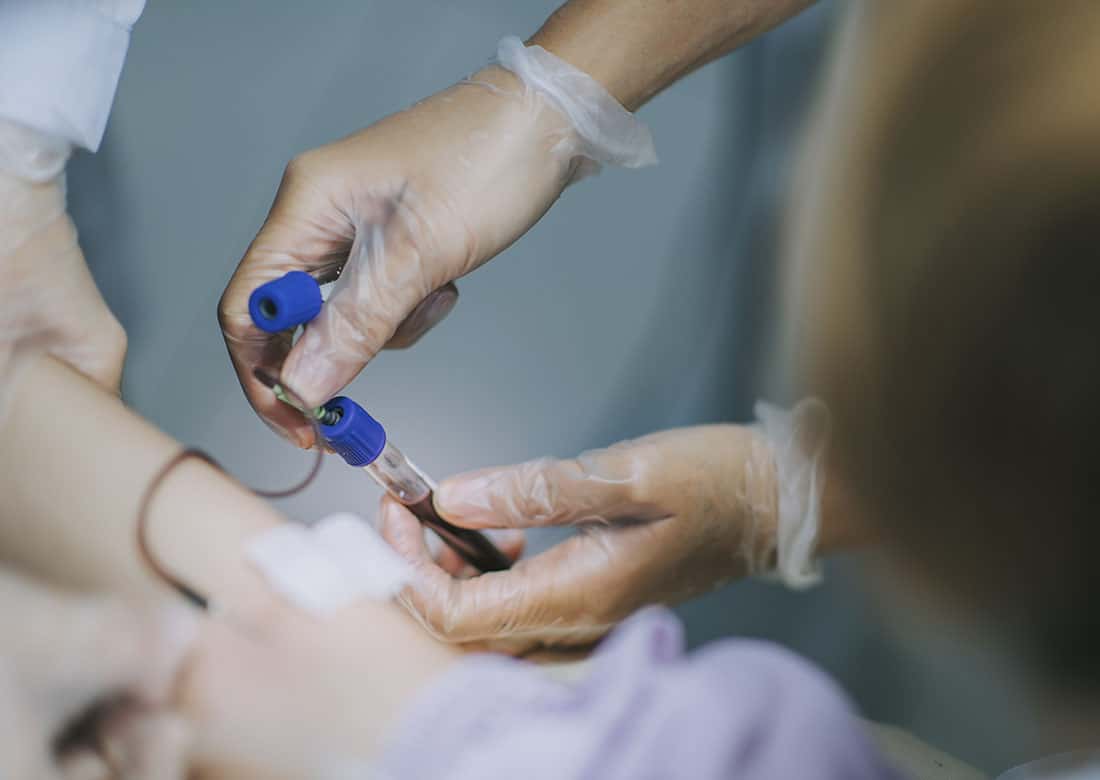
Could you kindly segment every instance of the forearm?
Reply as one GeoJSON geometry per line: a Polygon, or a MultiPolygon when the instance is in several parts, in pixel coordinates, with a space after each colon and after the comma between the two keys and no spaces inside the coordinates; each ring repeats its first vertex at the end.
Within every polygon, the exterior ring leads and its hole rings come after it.
{"type": "MultiPolygon", "coordinates": [[[[154,476],[181,446],[130,411],[117,399],[71,369],[48,357],[34,357],[15,375],[0,424],[4,446],[0,452],[0,494],[5,498],[0,514],[0,558],[53,581],[76,588],[108,590],[145,601],[168,592],[140,559],[135,525],[142,496],[154,476]]],[[[157,493],[149,514],[147,540],[160,563],[200,591],[243,608],[269,602],[265,586],[241,557],[242,542],[257,531],[281,521],[276,511],[210,466],[190,460],[171,473],[157,493]]]]}
{"type": "Polygon", "coordinates": [[[809,6],[814,0],[571,0],[558,9],[529,41],[539,45],[595,78],[629,110],[635,110],[665,88],[705,64],[733,50],[774,27],[809,6]]]}
{"type": "MultiPolygon", "coordinates": [[[[155,494],[148,516],[148,544],[162,566],[212,600],[218,610],[204,622],[178,688],[180,709],[192,722],[194,759],[198,765],[233,768],[220,776],[254,776],[245,769],[262,767],[270,778],[274,756],[305,765],[316,760],[333,743],[351,757],[369,757],[405,701],[450,664],[456,652],[432,640],[395,604],[362,601],[323,620],[301,613],[275,596],[242,555],[246,540],[283,519],[257,497],[209,465],[190,459],[174,469],[155,494]]],[[[105,590],[143,601],[175,596],[141,561],[136,542],[136,520],[143,495],[157,472],[180,450],[180,445],[129,410],[116,398],[51,357],[35,357],[17,373],[0,425],[4,446],[0,456],[0,559],[74,589],[105,590]]]]}

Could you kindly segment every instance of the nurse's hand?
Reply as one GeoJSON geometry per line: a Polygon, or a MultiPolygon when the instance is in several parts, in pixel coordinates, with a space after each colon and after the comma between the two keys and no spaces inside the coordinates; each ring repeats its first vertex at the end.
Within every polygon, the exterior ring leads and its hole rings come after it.
{"type": "Polygon", "coordinates": [[[459,526],[482,529],[577,525],[580,532],[536,557],[519,561],[512,569],[461,580],[462,568],[450,552],[433,561],[415,517],[392,500],[383,500],[382,535],[415,567],[416,577],[400,598],[430,631],[447,640],[519,652],[543,645],[556,647],[589,643],[644,604],[679,602],[745,575],[771,571],[793,588],[817,581],[814,554],[851,543],[850,530],[837,521],[836,490],[824,501],[823,458],[829,430],[828,411],[812,398],[787,411],[759,402],[756,426],[714,425],[665,431],[565,460],[541,459],[516,466],[489,469],[449,479],[437,490],[435,502],[440,514],[459,526]],[[833,507],[828,525],[820,522],[827,502],[833,507]]]}
{"type": "Polygon", "coordinates": [[[132,778],[146,780],[171,780],[184,777],[187,731],[182,721],[162,709],[194,627],[183,617],[152,619],[106,598],[64,596],[0,569],[0,615],[5,627],[0,632],[0,777],[50,779],[132,778]]]}
{"type": "Polygon", "coordinates": [[[458,298],[453,283],[507,247],[536,222],[562,192],[577,165],[570,122],[503,68],[492,67],[352,136],[301,155],[289,164],[266,222],[250,246],[221,299],[219,316],[226,343],[244,391],[255,409],[270,425],[303,447],[312,443],[312,429],[252,377],[257,365],[280,371],[283,380],[309,403],[317,406],[341,390],[381,348],[409,346],[448,313],[458,298]],[[288,334],[269,335],[251,325],[247,300],[255,287],[296,268],[320,278],[333,277],[343,267],[339,286],[293,349],[288,334]]]}
{"type": "Polygon", "coordinates": [[[14,366],[16,354],[26,348],[44,350],[67,363],[112,392],[118,393],[126,347],[126,334],[104,302],[90,274],[77,241],[76,230],[66,211],[64,180],[58,165],[37,182],[13,173],[6,156],[15,142],[28,145],[29,132],[0,123],[0,391],[14,366]]]}
{"type": "Polygon", "coordinates": [[[580,532],[542,554],[518,562],[511,570],[467,579],[452,578],[453,562],[436,563],[426,548],[417,520],[396,502],[383,500],[382,535],[417,568],[413,583],[401,599],[435,634],[450,641],[482,644],[517,652],[541,645],[577,645],[591,642],[645,603],[676,603],[738,577],[770,568],[776,550],[777,510],[776,470],[770,443],[755,429],[730,424],[665,431],[565,460],[542,459],[515,466],[483,470],[444,481],[436,495],[437,510],[454,524],[477,529],[578,525],[580,532]]]}

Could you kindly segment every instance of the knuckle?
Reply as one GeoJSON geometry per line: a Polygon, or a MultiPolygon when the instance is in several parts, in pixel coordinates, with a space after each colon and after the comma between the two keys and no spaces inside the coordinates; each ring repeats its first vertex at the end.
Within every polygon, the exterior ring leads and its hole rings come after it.
{"type": "Polygon", "coordinates": [[[636,508],[648,506],[652,499],[654,479],[658,478],[660,470],[656,467],[648,448],[632,440],[618,443],[605,449],[582,454],[578,459],[581,479],[592,488],[588,492],[590,499],[595,503],[588,508],[598,514],[598,509],[621,513],[631,507],[636,508]]]}
{"type": "Polygon", "coordinates": [[[540,459],[525,464],[518,469],[514,477],[513,486],[512,514],[517,520],[536,524],[549,522],[562,511],[561,503],[563,496],[557,481],[552,475],[561,464],[551,459],[540,459]]]}
{"type": "Polygon", "coordinates": [[[224,331],[230,328],[233,323],[233,317],[231,313],[232,305],[232,299],[230,296],[230,288],[227,288],[220,297],[217,306],[217,318],[220,329],[224,331]]]}
{"type": "Polygon", "coordinates": [[[128,334],[121,324],[116,318],[112,316],[106,329],[106,339],[111,359],[120,363],[124,360],[128,349],[128,334]]]}
{"type": "Polygon", "coordinates": [[[97,332],[92,342],[97,354],[95,361],[87,366],[90,375],[114,392],[118,392],[128,347],[128,337],[122,326],[112,314],[104,318],[102,324],[97,327],[97,332]]]}
{"type": "MultiPolygon", "coordinates": [[[[241,297],[235,284],[231,282],[219,299],[216,312],[219,327],[223,334],[230,334],[240,337],[251,329],[262,335],[258,328],[254,328],[246,304],[242,305],[241,297]]],[[[247,296],[243,299],[247,303],[247,296]]]]}
{"type": "Polygon", "coordinates": [[[297,180],[308,174],[314,166],[315,154],[313,150],[309,150],[298,154],[290,159],[284,169],[283,178],[283,183],[289,183],[297,180]]]}
{"type": "Polygon", "coordinates": [[[334,295],[320,317],[315,321],[316,327],[324,331],[329,342],[337,351],[351,355],[372,355],[382,348],[394,330],[386,307],[374,307],[352,295],[334,295]]]}

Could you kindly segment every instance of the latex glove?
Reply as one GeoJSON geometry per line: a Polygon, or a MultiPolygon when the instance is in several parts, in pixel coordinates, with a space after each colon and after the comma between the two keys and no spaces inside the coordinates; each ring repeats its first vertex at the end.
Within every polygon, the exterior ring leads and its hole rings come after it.
{"type": "Polygon", "coordinates": [[[0,777],[45,780],[52,778],[126,778],[161,780],[183,777],[187,734],[183,722],[161,709],[192,636],[193,623],[180,613],[152,620],[108,599],[61,595],[0,569],[0,611],[6,628],[0,632],[0,777]],[[71,727],[78,719],[84,727],[79,734],[71,727]]]}
{"type": "Polygon", "coordinates": [[[450,311],[458,297],[453,283],[510,245],[540,218],[577,174],[592,171],[592,160],[639,166],[656,160],[648,133],[593,80],[540,49],[507,40],[501,44],[500,59],[514,70],[493,66],[448,89],[347,138],[299,156],[287,168],[267,220],[240,263],[221,300],[219,316],[226,343],[243,388],[254,408],[273,428],[305,447],[312,442],[313,430],[253,378],[256,365],[273,370],[310,405],[320,405],[346,385],[381,348],[409,346],[450,311]],[[254,328],[248,314],[248,297],[256,287],[293,269],[304,270],[325,281],[344,268],[332,295],[293,349],[289,332],[273,336],[254,328]]]}
{"type": "Polygon", "coordinates": [[[665,431],[565,460],[542,459],[511,467],[490,469],[446,480],[436,494],[436,508],[451,522],[469,528],[524,528],[569,524],[580,525],[579,533],[533,558],[519,561],[511,570],[459,580],[431,559],[415,518],[396,502],[384,498],[381,519],[382,534],[416,568],[413,582],[400,599],[435,634],[450,641],[483,643],[516,652],[539,646],[589,643],[644,604],[679,602],[741,576],[770,571],[783,559],[783,579],[796,586],[813,579],[810,562],[818,524],[821,455],[827,424],[821,404],[809,404],[792,415],[767,407],[773,418],[757,427],[718,425],[665,431]]]}
{"type": "Polygon", "coordinates": [[[0,412],[3,408],[2,392],[18,351],[24,348],[44,349],[117,394],[127,345],[125,333],[104,302],[90,274],[77,241],[77,232],[66,211],[64,176],[61,172],[68,148],[24,128],[0,120],[0,412]]]}

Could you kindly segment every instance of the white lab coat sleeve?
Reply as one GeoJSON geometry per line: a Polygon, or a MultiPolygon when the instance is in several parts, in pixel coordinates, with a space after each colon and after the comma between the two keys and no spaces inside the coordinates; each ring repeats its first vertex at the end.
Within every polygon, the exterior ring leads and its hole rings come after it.
{"type": "Polygon", "coordinates": [[[0,119],[15,122],[76,146],[95,151],[101,142],[128,46],[132,26],[144,8],[145,0],[0,0],[0,119]]]}

